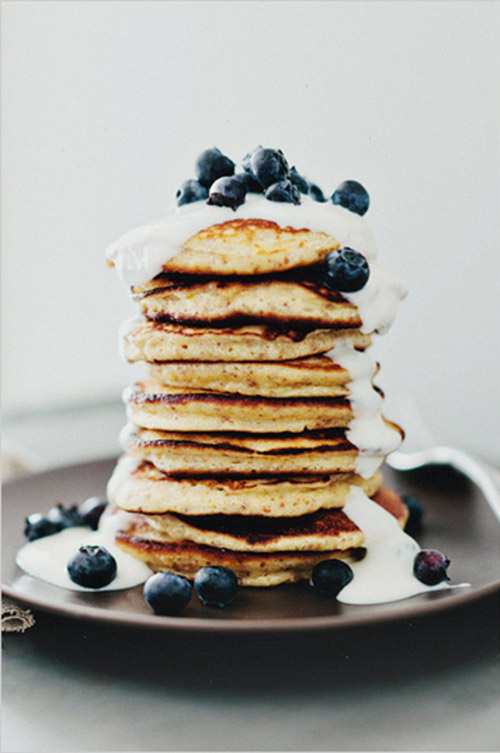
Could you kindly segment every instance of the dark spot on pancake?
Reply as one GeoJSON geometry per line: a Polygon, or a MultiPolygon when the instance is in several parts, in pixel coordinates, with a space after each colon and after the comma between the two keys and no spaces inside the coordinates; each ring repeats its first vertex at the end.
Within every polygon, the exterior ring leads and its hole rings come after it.
{"type": "Polygon", "coordinates": [[[300,516],[290,517],[270,518],[262,516],[222,515],[221,514],[193,516],[178,514],[177,517],[193,527],[212,532],[226,534],[238,539],[244,539],[250,544],[266,543],[275,539],[305,535],[314,537],[327,535],[334,536],[347,532],[359,531],[358,527],[339,509],[322,509],[315,512],[300,516]]]}

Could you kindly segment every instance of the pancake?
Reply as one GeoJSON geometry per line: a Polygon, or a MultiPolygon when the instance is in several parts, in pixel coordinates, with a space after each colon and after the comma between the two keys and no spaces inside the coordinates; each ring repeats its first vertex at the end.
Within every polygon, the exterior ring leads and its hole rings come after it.
{"type": "Polygon", "coordinates": [[[215,514],[202,516],[165,514],[156,516],[146,516],[147,523],[166,540],[179,541],[190,541],[207,546],[234,551],[267,552],[292,551],[318,551],[341,550],[359,547],[364,543],[364,536],[357,526],[339,509],[321,509],[314,512],[299,516],[273,518],[261,516],[252,516],[215,514]]]}
{"type": "Polygon", "coordinates": [[[192,580],[200,568],[207,566],[222,566],[230,568],[237,575],[239,586],[270,587],[309,578],[314,566],[325,559],[347,559],[355,553],[351,550],[328,552],[290,552],[268,553],[234,552],[229,550],[212,548],[191,542],[171,542],[150,538],[144,538],[144,530],[138,525],[134,525],[125,532],[117,532],[116,543],[121,549],[144,562],[154,571],[167,571],[179,574],[192,580]]]}
{"type": "Polygon", "coordinates": [[[319,355],[293,360],[277,362],[197,362],[181,361],[147,364],[146,371],[150,379],[168,386],[225,392],[235,392],[241,395],[258,395],[270,397],[329,396],[349,394],[346,384],[351,380],[350,373],[327,356],[319,355]]]}
{"type": "Polygon", "coordinates": [[[366,349],[371,343],[371,337],[357,329],[284,330],[260,325],[249,325],[238,328],[190,327],[183,325],[155,322],[144,319],[137,319],[132,322],[127,321],[121,331],[124,340],[121,344],[123,355],[130,361],[162,362],[167,361],[207,361],[211,362],[230,361],[273,361],[290,360],[326,352],[341,344],[352,344],[355,348],[366,349]]]}
{"type": "MultiPolygon", "coordinates": [[[[194,274],[245,275],[262,274],[284,271],[292,268],[311,265],[322,261],[327,254],[340,247],[340,243],[332,236],[324,232],[316,232],[303,228],[281,227],[275,222],[262,219],[237,219],[210,225],[193,235],[178,247],[178,251],[168,258],[169,238],[178,237],[174,225],[182,226],[186,216],[182,215],[132,230],[110,245],[107,251],[108,262],[112,267],[121,254],[134,253],[139,249],[166,246],[165,260],[162,266],[163,271],[194,274]]],[[[366,226],[356,217],[350,218],[351,223],[366,226]]]]}
{"type": "Polygon", "coordinates": [[[194,391],[188,388],[169,387],[152,381],[139,382],[125,390],[124,395],[129,420],[141,427],[171,431],[199,432],[244,431],[252,433],[273,432],[293,432],[345,426],[354,418],[349,401],[345,396],[324,397],[270,398],[209,391],[194,391]]]}
{"type": "MultiPolygon", "coordinates": [[[[119,531],[116,536],[116,545],[145,562],[154,570],[166,570],[178,573],[192,579],[200,568],[209,565],[221,565],[231,568],[238,578],[240,585],[247,586],[270,586],[309,578],[314,565],[326,559],[336,558],[345,559],[360,556],[360,547],[332,550],[259,552],[261,551],[238,551],[225,548],[219,548],[185,540],[179,541],[170,540],[147,524],[144,520],[134,516],[129,527],[124,531],[119,531]]],[[[407,517],[407,508],[396,494],[384,486],[373,499],[396,517],[400,526],[404,527],[407,517]]],[[[350,520],[344,533],[354,533],[360,530],[350,520]]],[[[364,540],[363,536],[356,535],[352,540],[364,540]]]]}
{"type": "Polygon", "coordinates": [[[145,429],[128,424],[122,431],[120,437],[123,449],[138,458],[149,461],[159,469],[171,475],[210,476],[287,475],[347,473],[354,472],[358,450],[347,440],[343,429],[294,433],[276,433],[272,434],[171,432],[145,429]]]}
{"type": "Polygon", "coordinates": [[[305,280],[296,275],[298,279],[240,278],[205,278],[183,275],[160,276],[143,285],[132,287],[133,299],[139,303],[142,313],[149,319],[161,322],[173,322],[196,326],[222,326],[239,327],[249,324],[268,324],[291,328],[359,328],[362,323],[356,307],[337,292],[328,289],[310,279],[313,273],[304,271],[305,280]]]}
{"type": "Polygon", "coordinates": [[[373,496],[381,486],[382,480],[379,472],[366,479],[351,473],[345,473],[302,476],[239,478],[222,475],[218,477],[176,477],[160,471],[152,464],[130,456],[122,456],[108,484],[107,494],[111,502],[125,511],[152,514],[162,514],[168,512],[195,515],[202,515],[219,513],[227,515],[264,515],[272,517],[303,515],[322,508],[337,508],[343,506],[351,485],[359,486],[368,496],[373,496]]]}

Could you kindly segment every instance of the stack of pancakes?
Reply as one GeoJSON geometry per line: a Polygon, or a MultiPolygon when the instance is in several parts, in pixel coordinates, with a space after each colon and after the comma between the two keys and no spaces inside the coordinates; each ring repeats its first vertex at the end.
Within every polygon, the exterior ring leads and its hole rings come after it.
{"type": "MultiPolygon", "coordinates": [[[[358,487],[393,514],[403,526],[408,512],[398,496],[383,486],[379,470],[360,476],[358,462],[361,450],[349,440],[349,426],[355,417],[351,395],[355,379],[335,356],[347,348],[359,354],[371,345],[371,333],[361,332],[362,322],[357,307],[341,294],[324,286],[320,263],[340,244],[326,233],[286,228],[265,220],[236,220],[210,226],[190,238],[155,278],[130,290],[142,313],[122,329],[122,347],[126,359],[145,363],[145,378],[125,391],[129,423],[121,434],[124,451],[107,489],[110,500],[120,509],[130,513],[128,526],[117,534],[117,544],[155,569],[172,571],[191,578],[205,565],[223,565],[234,570],[241,585],[268,586],[309,577],[313,566],[324,559],[358,557],[365,541],[362,530],[341,511],[352,486],[358,487]]],[[[377,469],[385,458],[375,447],[372,468],[377,469]]]]}

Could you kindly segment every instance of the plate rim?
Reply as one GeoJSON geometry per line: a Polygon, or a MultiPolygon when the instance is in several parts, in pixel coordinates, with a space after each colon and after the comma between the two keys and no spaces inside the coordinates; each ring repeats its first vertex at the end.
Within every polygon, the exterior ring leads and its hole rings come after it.
{"type": "Polygon", "coordinates": [[[464,593],[448,598],[441,592],[439,598],[431,598],[423,604],[410,606],[413,597],[408,598],[409,606],[392,613],[382,612],[362,615],[363,605],[359,605],[360,615],[343,616],[340,620],[338,615],[325,615],[314,617],[306,617],[245,620],[239,619],[231,620],[178,616],[164,616],[152,614],[130,614],[116,610],[108,610],[90,606],[73,604],[69,606],[54,604],[18,593],[10,586],[2,584],[2,592],[6,597],[42,611],[79,620],[94,620],[100,623],[119,625],[123,627],[165,629],[178,629],[184,632],[231,633],[252,633],[317,631],[381,625],[438,614],[487,598],[500,590],[500,580],[473,589],[464,589],[464,593]]]}

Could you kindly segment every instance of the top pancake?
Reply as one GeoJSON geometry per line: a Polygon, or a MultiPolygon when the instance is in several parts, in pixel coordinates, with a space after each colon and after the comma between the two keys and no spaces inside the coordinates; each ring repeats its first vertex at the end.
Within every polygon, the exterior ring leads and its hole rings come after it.
{"type": "MultiPolygon", "coordinates": [[[[282,271],[297,267],[318,263],[330,252],[340,247],[338,240],[325,232],[317,232],[303,228],[281,227],[275,221],[253,219],[237,219],[211,225],[198,232],[184,242],[179,252],[163,263],[163,271],[196,274],[217,274],[221,275],[234,274],[262,274],[282,271]]],[[[109,249],[108,257],[113,265],[114,246],[124,242],[119,241],[109,249]]],[[[154,225],[150,229],[151,239],[145,239],[154,242],[154,225]]]]}

